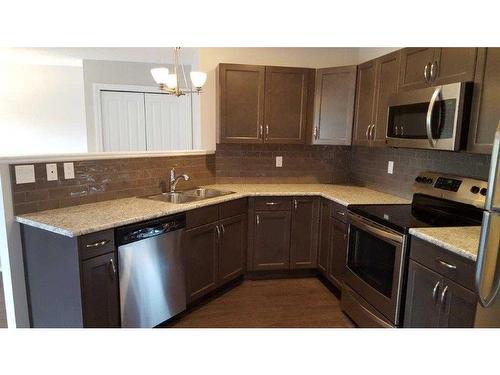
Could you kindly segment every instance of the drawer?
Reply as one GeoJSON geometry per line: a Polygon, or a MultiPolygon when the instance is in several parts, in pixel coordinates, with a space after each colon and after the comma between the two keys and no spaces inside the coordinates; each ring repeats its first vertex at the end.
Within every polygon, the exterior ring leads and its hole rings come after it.
{"type": "Polygon", "coordinates": [[[247,199],[243,198],[222,203],[219,206],[219,219],[223,219],[243,214],[247,214],[247,199]]]}
{"type": "Polygon", "coordinates": [[[91,258],[111,252],[115,251],[114,230],[110,229],[108,230],[102,231],[80,236],[78,238],[78,244],[79,252],[81,260],[85,260],[91,258]]]}
{"type": "Polygon", "coordinates": [[[269,197],[259,197],[255,198],[255,211],[277,210],[281,210],[286,211],[291,210],[291,205],[292,197],[285,197],[271,196],[269,197]]]}
{"type": "Polygon", "coordinates": [[[420,239],[412,236],[411,242],[410,258],[414,260],[447,278],[457,283],[470,290],[474,290],[475,262],[435,245],[420,239]]]}
{"type": "Polygon", "coordinates": [[[331,216],[343,222],[344,223],[346,223],[347,215],[347,207],[335,202],[331,202],[331,216]]]}
{"type": "Polygon", "coordinates": [[[186,228],[191,228],[196,227],[214,222],[219,219],[219,205],[215,204],[215,205],[208,206],[192,210],[186,212],[186,228]]]}

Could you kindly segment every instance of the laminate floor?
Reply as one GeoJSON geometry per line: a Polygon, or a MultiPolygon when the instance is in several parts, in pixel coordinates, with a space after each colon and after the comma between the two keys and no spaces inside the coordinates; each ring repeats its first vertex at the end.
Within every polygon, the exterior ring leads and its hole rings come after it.
{"type": "Polygon", "coordinates": [[[178,321],[172,323],[171,327],[178,328],[336,328],[345,328],[354,326],[347,316],[342,313],[339,299],[333,294],[316,278],[300,278],[298,279],[257,280],[246,280],[240,285],[180,318],[178,321]]]}

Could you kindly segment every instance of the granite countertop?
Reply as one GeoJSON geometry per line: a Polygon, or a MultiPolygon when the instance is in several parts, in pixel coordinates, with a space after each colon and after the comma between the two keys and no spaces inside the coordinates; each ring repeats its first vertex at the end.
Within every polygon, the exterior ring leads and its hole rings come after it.
{"type": "Polygon", "coordinates": [[[450,227],[428,228],[414,228],[410,229],[409,233],[414,236],[429,242],[446,249],[471,260],[476,261],[479,244],[481,226],[474,226],[472,227],[450,227]]]}
{"type": "Polygon", "coordinates": [[[312,195],[321,196],[346,206],[353,204],[407,204],[411,202],[402,198],[362,187],[345,185],[315,184],[217,184],[209,187],[227,191],[234,191],[234,194],[198,201],[181,204],[174,204],[137,197],[112,200],[21,215],[16,217],[17,222],[67,236],[73,237],[168,215],[245,197],[270,195],[289,196],[312,195]]]}

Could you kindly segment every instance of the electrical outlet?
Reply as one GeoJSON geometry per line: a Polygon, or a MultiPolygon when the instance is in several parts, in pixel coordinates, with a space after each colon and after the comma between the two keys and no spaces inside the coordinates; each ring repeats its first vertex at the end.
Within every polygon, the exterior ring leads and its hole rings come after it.
{"type": "Polygon", "coordinates": [[[283,157],[281,156],[276,156],[276,167],[281,168],[283,165],[283,157]]]}
{"type": "Polygon", "coordinates": [[[74,163],[72,162],[68,162],[63,164],[64,170],[64,178],[67,179],[73,179],[75,178],[74,169],[74,163]]]}
{"type": "Polygon", "coordinates": [[[16,184],[33,183],[35,182],[35,178],[34,165],[19,165],[15,166],[15,174],[16,184]]]}
{"type": "Polygon", "coordinates": [[[394,162],[392,161],[388,161],[388,165],[387,172],[389,174],[393,174],[394,166],[394,162]]]}
{"type": "Polygon", "coordinates": [[[58,180],[57,164],[53,163],[51,164],[46,164],[47,180],[48,181],[53,181],[58,180]]]}

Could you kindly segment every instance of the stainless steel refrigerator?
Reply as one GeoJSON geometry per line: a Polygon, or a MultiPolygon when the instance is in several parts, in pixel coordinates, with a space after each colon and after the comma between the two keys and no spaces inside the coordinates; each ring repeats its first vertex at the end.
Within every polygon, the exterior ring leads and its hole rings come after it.
{"type": "Polygon", "coordinates": [[[486,203],[481,232],[480,243],[478,251],[476,274],[476,286],[479,302],[477,308],[475,322],[475,327],[500,327],[500,257],[499,253],[500,243],[500,122],[496,132],[494,145],[492,154],[486,203]]]}

